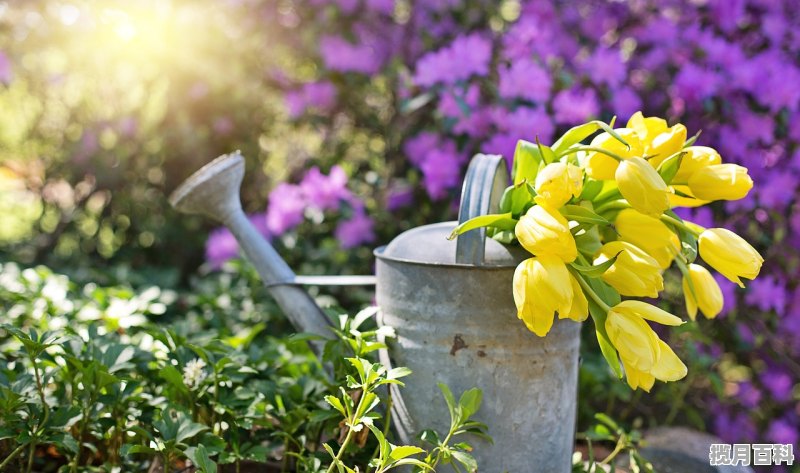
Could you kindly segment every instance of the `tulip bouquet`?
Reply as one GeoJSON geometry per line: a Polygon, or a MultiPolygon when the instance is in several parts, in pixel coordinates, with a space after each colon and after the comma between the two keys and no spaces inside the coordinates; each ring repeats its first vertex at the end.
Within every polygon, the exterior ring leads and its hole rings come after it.
{"type": "Polygon", "coordinates": [[[687,128],[680,123],[670,127],[664,119],[635,113],[624,128],[614,128],[614,119],[610,124],[594,121],[572,128],[550,146],[519,140],[513,159],[513,184],[506,189],[499,206],[502,213],[477,217],[457,226],[453,236],[483,226],[494,239],[509,244],[518,241],[532,256],[518,265],[513,279],[513,293],[519,317],[533,333],[544,337],[553,325],[555,315],[581,322],[592,317],[602,354],[620,379],[624,374],[630,387],[649,391],[656,380],[675,381],[685,377],[688,368],[650,326],[647,321],[672,326],[682,325],[683,320],[647,302],[628,298],[657,298],[664,287],[662,272],[674,263],[682,271],[685,300],[689,316],[694,320],[698,310],[707,318],[713,318],[723,309],[722,291],[707,268],[695,262],[698,257],[725,277],[743,287],[741,278],[754,279],[758,274],[764,258],[742,238],[725,228],[705,228],[682,219],[670,209],[677,207],[697,207],[716,200],[734,200],[744,198],[753,185],[746,168],[733,164],[723,164],[720,155],[712,148],[694,145],[697,135],[687,140],[687,128]],[[587,146],[582,142],[599,131],[587,146]]]}

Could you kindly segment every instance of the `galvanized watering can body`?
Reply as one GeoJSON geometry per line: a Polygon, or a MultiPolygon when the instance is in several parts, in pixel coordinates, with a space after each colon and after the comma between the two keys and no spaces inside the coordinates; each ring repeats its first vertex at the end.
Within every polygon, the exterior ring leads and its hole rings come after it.
{"type": "MultiPolygon", "coordinates": [[[[449,413],[436,383],[445,383],[457,394],[475,386],[483,391],[483,404],[475,419],[488,423],[493,445],[476,439],[474,453],[482,473],[565,473],[570,471],[575,425],[580,324],[567,320],[557,320],[547,338],[536,337],[517,318],[511,288],[515,265],[529,255],[486,238],[484,230],[471,230],[452,242],[446,239],[457,223],[447,222],[415,228],[402,234],[385,247],[376,250],[377,290],[380,322],[395,328],[397,339],[390,342],[391,354],[381,353],[382,362],[411,367],[413,372],[400,392],[394,390],[393,419],[399,438],[410,444],[421,429],[432,428],[443,433],[449,429],[449,413]]],[[[328,322],[304,290],[290,283],[297,279],[268,243],[261,239],[244,216],[238,202],[238,187],[243,169],[240,155],[227,155],[201,169],[172,195],[171,201],[178,210],[209,215],[228,225],[297,330],[323,333],[328,322]]],[[[477,155],[469,167],[463,191],[459,221],[493,211],[508,178],[501,157],[477,155]]]]}

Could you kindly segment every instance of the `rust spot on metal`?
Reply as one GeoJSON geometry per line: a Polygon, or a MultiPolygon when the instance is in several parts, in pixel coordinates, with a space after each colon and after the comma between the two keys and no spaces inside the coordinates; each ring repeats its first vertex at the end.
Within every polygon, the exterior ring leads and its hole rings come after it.
{"type": "Polygon", "coordinates": [[[477,356],[481,357],[485,357],[487,356],[486,352],[482,350],[478,350],[477,352],[477,356]]]}
{"type": "Polygon", "coordinates": [[[459,333],[454,336],[453,344],[452,347],[450,351],[450,355],[455,356],[455,355],[457,351],[468,347],[459,333]]]}

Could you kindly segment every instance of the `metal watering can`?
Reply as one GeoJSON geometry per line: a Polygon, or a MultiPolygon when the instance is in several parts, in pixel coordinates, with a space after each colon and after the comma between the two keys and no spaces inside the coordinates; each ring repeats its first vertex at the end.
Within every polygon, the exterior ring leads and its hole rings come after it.
{"type": "MultiPolygon", "coordinates": [[[[494,444],[476,440],[474,455],[482,473],[569,473],[575,432],[580,324],[568,320],[556,320],[551,332],[543,339],[533,334],[517,319],[511,288],[515,266],[529,255],[519,248],[508,247],[486,236],[485,229],[470,230],[453,241],[446,240],[458,222],[444,222],[411,229],[396,237],[389,245],[375,250],[377,279],[370,276],[296,276],[269,243],[256,230],[242,211],[239,195],[245,160],[238,152],[219,157],[192,175],[169,198],[173,207],[182,212],[204,214],[227,225],[296,329],[331,338],[330,321],[301,285],[366,284],[377,282],[376,297],[380,309],[378,322],[393,327],[398,335],[391,347],[393,362],[414,370],[402,392],[393,390],[393,419],[398,436],[403,443],[411,443],[422,428],[447,432],[450,418],[436,383],[445,383],[457,394],[475,386],[483,390],[483,403],[475,418],[488,424],[494,444]]],[[[499,198],[508,183],[507,169],[501,156],[476,155],[470,164],[463,187],[459,215],[459,223],[497,210],[499,198]]],[[[384,365],[392,362],[385,351],[380,354],[384,365]]]]}

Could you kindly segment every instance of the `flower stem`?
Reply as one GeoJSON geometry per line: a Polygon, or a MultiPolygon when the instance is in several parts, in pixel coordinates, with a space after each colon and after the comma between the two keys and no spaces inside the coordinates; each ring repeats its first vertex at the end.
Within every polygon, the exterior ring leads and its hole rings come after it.
{"type": "Polygon", "coordinates": [[[0,464],[0,471],[4,471],[4,469],[11,461],[15,457],[22,452],[27,445],[27,443],[22,443],[3,460],[0,464]]]}
{"type": "Polygon", "coordinates": [[[621,156],[611,152],[602,148],[589,146],[581,146],[579,147],[569,148],[558,154],[556,158],[560,158],[566,155],[578,152],[579,151],[591,151],[600,153],[608,156],[620,162],[626,160],[621,156]]]}
{"type": "MultiPolygon", "coordinates": [[[[330,473],[333,472],[334,468],[340,461],[353,436],[353,428],[348,425],[348,431],[344,440],[334,460],[326,471],[326,473],[330,473]]],[[[363,401],[368,391],[366,385],[362,390],[361,396],[354,412],[355,414],[354,419],[348,419],[349,423],[352,424],[361,411],[363,401]]]]}
{"type": "Polygon", "coordinates": [[[699,232],[683,223],[683,222],[668,215],[663,214],[659,217],[661,221],[675,226],[684,230],[697,237],[699,237],[701,232],[699,232]]]}
{"type": "Polygon", "coordinates": [[[607,210],[625,209],[632,208],[628,202],[623,199],[617,199],[619,200],[614,200],[606,202],[598,206],[595,210],[596,213],[601,213],[607,210]]]}
{"type": "Polygon", "coordinates": [[[593,299],[606,313],[611,309],[600,297],[591,287],[585,280],[581,274],[574,270],[570,269],[571,271],[576,278],[579,284],[587,295],[593,299]]]}

